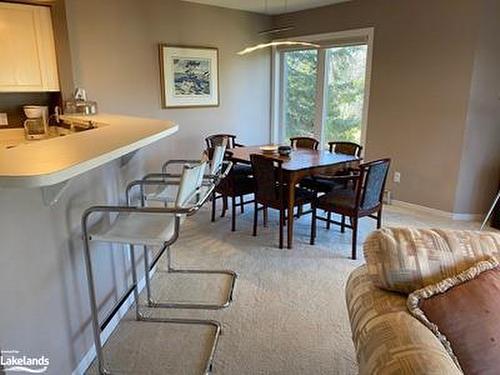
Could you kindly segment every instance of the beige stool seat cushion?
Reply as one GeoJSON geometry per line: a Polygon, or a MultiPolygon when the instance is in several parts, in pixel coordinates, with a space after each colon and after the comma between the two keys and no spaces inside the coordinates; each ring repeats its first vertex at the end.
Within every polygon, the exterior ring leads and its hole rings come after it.
{"type": "MultiPolygon", "coordinates": [[[[169,185],[167,186],[161,186],[157,188],[154,192],[149,193],[145,195],[146,201],[162,203],[167,207],[175,207],[175,204],[179,188],[178,185],[169,185]]],[[[211,185],[204,185],[199,188],[198,193],[191,198],[187,203],[193,205],[198,202],[198,197],[202,197],[206,195],[211,188],[211,185]]]]}
{"type": "Polygon", "coordinates": [[[174,215],[161,213],[156,214],[146,213],[137,213],[119,213],[113,222],[109,225],[90,232],[90,240],[95,241],[152,246],[161,246],[173,236],[175,224],[175,219],[174,215]]]}
{"type": "Polygon", "coordinates": [[[153,192],[149,193],[145,195],[146,200],[149,201],[161,202],[167,204],[173,204],[175,203],[179,186],[177,185],[161,185],[153,192]]]}

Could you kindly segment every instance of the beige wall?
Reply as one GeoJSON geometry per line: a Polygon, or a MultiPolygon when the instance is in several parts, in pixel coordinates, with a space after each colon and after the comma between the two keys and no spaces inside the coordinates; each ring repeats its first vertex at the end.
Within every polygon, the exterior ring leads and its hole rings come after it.
{"type": "Polygon", "coordinates": [[[98,101],[100,111],[170,119],[179,123],[180,131],[168,145],[168,157],[193,157],[199,155],[203,146],[203,138],[210,133],[227,132],[236,134],[240,142],[257,144],[269,141],[270,69],[269,51],[245,57],[237,56],[236,52],[248,44],[258,42],[258,31],[269,27],[271,18],[250,13],[172,0],[85,0],[66,0],[67,18],[75,84],[87,89],[89,97],[98,101]],[[160,42],[178,45],[218,46],[220,58],[220,108],[161,110],[158,47],[160,42]]]}
{"type": "Polygon", "coordinates": [[[455,194],[462,151],[480,9],[479,2],[475,0],[355,0],[345,3],[281,16],[274,19],[276,24],[290,22],[297,27],[287,35],[297,36],[367,27],[375,27],[370,106],[366,145],[367,159],[390,156],[393,160],[393,171],[401,171],[402,177],[401,184],[390,184],[395,199],[452,212],[455,207],[455,194]]]}
{"type": "Polygon", "coordinates": [[[465,138],[455,201],[455,212],[462,213],[484,213],[492,203],[500,181],[500,28],[499,18],[500,12],[500,2],[496,0],[483,0],[480,34],[478,42],[474,64],[465,138]]]}
{"type": "MultiPolygon", "coordinates": [[[[59,201],[52,207],[44,206],[40,189],[0,189],[0,206],[5,215],[0,215],[0,233],[4,258],[8,264],[0,274],[0,300],[9,302],[3,305],[0,323],[0,349],[19,349],[23,354],[44,355],[50,359],[49,374],[71,374],[82,361],[93,343],[81,237],[81,215],[88,206],[104,204],[122,204],[127,183],[161,167],[161,162],[171,157],[198,156],[201,150],[203,136],[209,133],[223,131],[237,133],[242,142],[257,143],[269,140],[270,53],[256,54],[243,59],[234,53],[248,43],[256,42],[257,31],[269,26],[270,18],[247,13],[168,0],[66,0],[66,18],[63,3],[58,0],[54,18],[62,84],[65,96],[72,92],[74,78],[77,84],[86,88],[90,97],[97,100],[102,111],[173,119],[181,125],[178,133],[141,150],[124,166],[119,159],[73,179],[59,201]],[[161,110],[157,47],[159,42],[216,46],[220,48],[221,90],[221,107],[206,109],[161,110]],[[65,17],[68,23],[69,39],[66,34],[65,17]]],[[[98,306],[103,317],[123,293],[129,281],[127,253],[118,245],[94,244],[91,249],[97,288],[98,306]]]]}

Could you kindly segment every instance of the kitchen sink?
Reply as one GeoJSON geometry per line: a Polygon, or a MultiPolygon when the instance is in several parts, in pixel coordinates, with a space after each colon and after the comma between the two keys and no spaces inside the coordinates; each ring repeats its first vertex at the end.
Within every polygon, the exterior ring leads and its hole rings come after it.
{"type": "Polygon", "coordinates": [[[42,142],[47,140],[71,135],[77,133],[90,131],[107,125],[108,124],[101,123],[78,121],[66,121],[66,120],[55,126],[50,126],[48,135],[46,138],[35,140],[27,140],[25,137],[25,133],[24,128],[0,129],[0,149],[10,149],[18,146],[22,144],[28,144],[36,142],[42,142]]]}

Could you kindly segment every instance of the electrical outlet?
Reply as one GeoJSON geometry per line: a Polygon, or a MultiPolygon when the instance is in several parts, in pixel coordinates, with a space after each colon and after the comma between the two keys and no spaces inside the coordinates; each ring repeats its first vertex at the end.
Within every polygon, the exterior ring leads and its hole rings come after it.
{"type": "Polygon", "coordinates": [[[7,126],[8,124],[8,120],[7,113],[0,113],[0,126],[7,126]]]}
{"type": "Polygon", "coordinates": [[[397,171],[394,174],[394,175],[393,179],[394,183],[400,183],[401,181],[401,173],[397,171]]]}

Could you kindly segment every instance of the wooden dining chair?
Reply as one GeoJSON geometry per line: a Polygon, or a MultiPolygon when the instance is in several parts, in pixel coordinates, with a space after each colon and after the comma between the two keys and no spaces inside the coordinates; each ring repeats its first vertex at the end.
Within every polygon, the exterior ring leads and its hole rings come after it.
{"type": "Polygon", "coordinates": [[[214,134],[209,136],[205,138],[206,145],[208,148],[212,148],[221,145],[225,142],[228,148],[242,147],[244,146],[236,142],[236,135],[230,134],[221,133],[219,134],[214,134]]]}
{"type": "MultiPolygon", "coordinates": [[[[331,174],[323,174],[305,178],[300,182],[301,187],[317,191],[318,192],[326,193],[338,188],[345,188],[348,180],[344,176],[351,174],[350,169],[343,169],[331,174]]],[[[328,142],[330,152],[360,157],[363,147],[357,143],[340,141],[328,142]]]]}
{"type": "MultiPolygon", "coordinates": [[[[341,169],[332,174],[323,174],[304,178],[300,183],[301,187],[315,191],[319,193],[327,193],[335,189],[346,188],[348,181],[344,176],[348,175],[351,173],[349,169],[341,169]]],[[[360,157],[363,147],[357,143],[344,141],[333,141],[328,143],[330,152],[360,157]]],[[[330,223],[328,220],[326,224],[328,230],[330,228],[330,223]]],[[[299,207],[299,215],[303,212],[303,208],[299,207]]],[[[331,213],[329,215],[331,219],[331,213]]]]}
{"type": "MultiPolygon", "coordinates": [[[[264,226],[267,226],[267,208],[279,210],[279,248],[283,249],[283,228],[285,224],[286,214],[293,215],[293,212],[287,213],[288,201],[288,194],[283,194],[286,187],[283,180],[282,160],[253,153],[250,157],[255,179],[256,188],[255,192],[254,209],[253,236],[257,236],[258,216],[259,210],[263,210],[264,214],[264,226]],[[263,207],[259,208],[259,204],[263,207]]],[[[314,193],[300,188],[296,188],[295,193],[295,206],[299,206],[305,204],[313,202],[314,198],[314,193]]]]}
{"type": "MultiPolygon", "coordinates": [[[[239,206],[241,213],[244,213],[244,206],[253,203],[253,200],[245,200],[245,196],[254,193],[255,186],[252,175],[252,168],[247,165],[239,163],[235,163],[232,168],[227,177],[219,184],[214,192],[212,199],[212,206],[211,221],[214,222],[216,213],[216,204],[217,200],[221,199],[223,203],[222,211],[220,216],[224,217],[229,207],[229,200],[231,200],[232,217],[231,218],[231,230],[236,231],[236,210],[239,206]],[[236,201],[239,197],[239,203],[236,201]]],[[[205,138],[208,153],[217,146],[225,144],[228,149],[239,147],[243,147],[243,145],[236,142],[236,135],[221,133],[211,135],[205,138]]],[[[229,149],[226,154],[230,155],[229,149]]]]}
{"type": "Polygon", "coordinates": [[[310,149],[317,150],[319,145],[319,141],[317,139],[310,137],[292,137],[290,138],[291,144],[291,146],[295,148],[306,148],[310,149]]]}
{"type": "Polygon", "coordinates": [[[328,142],[330,152],[338,153],[360,157],[363,149],[363,147],[357,143],[344,141],[330,141],[332,142],[328,142]]]}
{"type": "Polygon", "coordinates": [[[390,165],[390,159],[381,159],[360,165],[358,173],[350,178],[355,181],[354,189],[349,187],[345,189],[332,191],[320,197],[313,202],[312,208],[313,214],[312,219],[310,243],[314,246],[316,235],[316,220],[326,221],[333,224],[340,225],[343,234],[346,227],[352,229],[352,259],[356,259],[357,255],[357,239],[359,219],[367,216],[377,220],[377,228],[381,228],[382,222],[383,197],[386,181],[390,165]],[[336,221],[331,219],[331,216],[323,217],[318,216],[317,212],[318,208],[328,213],[335,213],[341,215],[341,222],[336,221]],[[346,217],[350,217],[350,226],[346,222],[346,217]]]}

